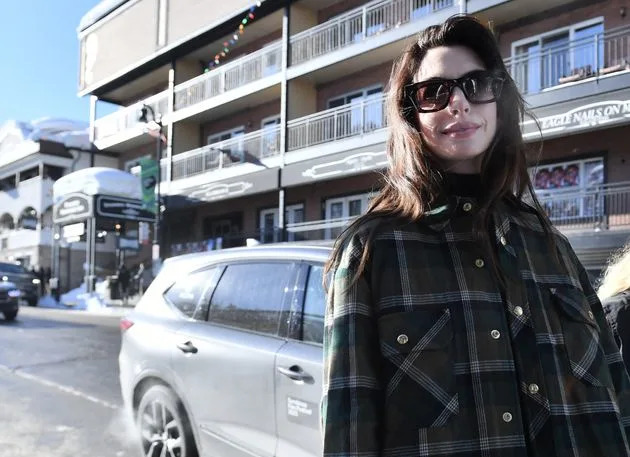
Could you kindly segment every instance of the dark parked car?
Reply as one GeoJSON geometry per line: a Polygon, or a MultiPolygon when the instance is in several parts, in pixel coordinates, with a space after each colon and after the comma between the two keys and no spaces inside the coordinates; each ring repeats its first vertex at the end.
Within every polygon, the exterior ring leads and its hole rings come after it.
{"type": "Polygon", "coordinates": [[[26,269],[21,265],[16,263],[0,262],[0,280],[3,282],[12,282],[18,287],[21,292],[21,299],[25,299],[30,306],[36,306],[39,298],[39,288],[40,280],[31,272],[26,269]]]}
{"type": "Polygon", "coordinates": [[[274,456],[279,457],[309,457],[322,456],[319,408],[322,389],[322,342],[324,326],[325,293],[322,284],[323,266],[330,253],[330,246],[296,245],[286,244],[239,248],[169,258],[133,312],[121,320],[122,344],[119,359],[121,388],[125,405],[135,418],[144,456],[158,455],[230,457],[274,456]]]}
{"type": "Polygon", "coordinates": [[[5,320],[12,321],[16,318],[19,310],[19,298],[21,294],[16,285],[8,281],[0,282],[0,312],[3,313],[5,320]]]}

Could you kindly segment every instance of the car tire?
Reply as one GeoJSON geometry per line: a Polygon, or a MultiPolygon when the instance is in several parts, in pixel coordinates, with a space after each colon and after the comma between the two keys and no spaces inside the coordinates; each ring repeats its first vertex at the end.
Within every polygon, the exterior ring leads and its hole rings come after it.
{"type": "Polygon", "coordinates": [[[137,410],[136,417],[137,430],[139,431],[141,448],[144,456],[149,457],[156,456],[177,457],[198,457],[191,426],[182,404],[173,391],[164,385],[154,385],[147,390],[142,397],[137,410]]]}
{"type": "Polygon", "coordinates": [[[13,321],[16,319],[18,312],[19,311],[15,310],[13,311],[7,311],[3,312],[5,320],[8,321],[13,321]]]}

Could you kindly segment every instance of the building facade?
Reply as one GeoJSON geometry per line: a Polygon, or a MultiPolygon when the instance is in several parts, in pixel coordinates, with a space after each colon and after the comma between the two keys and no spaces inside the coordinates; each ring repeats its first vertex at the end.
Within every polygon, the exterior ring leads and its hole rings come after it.
{"type": "Polygon", "coordinates": [[[624,0],[319,0],[211,1],[180,2],[173,0],[118,0],[105,1],[83,17],[78,34],[81,49],[79,94],[92,96],[91,134],[96,148],[117,157],[120,169],[132,170],[139,158],[156,156],[156,141],[138,119],[139,108],[148,104],[164,127],[166,143],[161,158],[164,231],[161,235],[162,256],[244,244],[247,237],[267,241],[334,238],[351,219],[364,212],[386,163],[385,144],[387,133],[383,99],[393,60],[418,31],[463,11],[489,23],[497,35],[506,64],[540,126],[531,118],[523,122],[524,137],[531,146],[531,170],[537,193],[556,225],[568,235],[586,266],[596,274],[612,251],[622,245],[630,233],[630,153],[625,146],[624,133],[630,120],[630,21],[624,0]],[[121,106],[115,113],[98,116],[102,101],[121,106]]]}
{"type": "MultiPolygon", "coordinates": [[[[31,122],[8,121],[0,127],[0,261],[20,263],[27,268],[58,270],[59,287],[64,291],[77,287],[83,280],[86,249],[84,242],[67,243],[62,239],[57,243],[60,247],[57,255],[53,255],[53,185],[56,180],[73,171],[92,166],[117,166],[117,158],[90,148],[87,126],[77,122],[60,119],[47,118],[31,122]]],[[[115,244],[111,235],[99,243],[98,253],[100,262],[105,268],[115,269],[115,244]]]]}

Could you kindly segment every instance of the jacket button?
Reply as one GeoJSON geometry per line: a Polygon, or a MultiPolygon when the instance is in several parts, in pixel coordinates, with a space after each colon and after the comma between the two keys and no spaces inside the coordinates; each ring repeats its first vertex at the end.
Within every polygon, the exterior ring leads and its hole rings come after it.
{"type": "Polygon", "coordinates": [[[512,414],[509,412],[504,412],[502,416],[502,419],[507,423],[511,422],[513,418],[512,414]]]}
{"type": "Polygon", "coordinates": [[[465,212],[469,212],[472,208],[472,204],[468,202],[467,202],[463,204],[462,208],[465,212]]]}
{"type": "Polygon", "coordinates": [[[497,339],[499,339],[501,335],[499,331],[495,329],[490,332],[491,337],[496,340],[497,339]]]}
{"type": "Polygon", "coordinates": [[[402,345],[407,344],[409,339],[408,340],[408,336],[404,334],[402,334],[397,337],[397,342],[402,345]]]}
{"type": "Polygon", "coordinates": [[[517,316],[522,316],[524,312],[522,307],[518,306],[517,305],[514,309],[514,314],[517,316]]]}
{"type": "Polygon", "coordinates": [[[505,237],[503,236],[501,236],[500,239],[500,243],[504,246],[508,245],[507,244],[507,241],[505,237]]]}
{"type": "Polygon", "coordinates": [[[533,383],[531,384],[529,384],[528,389],[529,393],[533,395],[539,392],[539,387],[537,384],[533,383]]]}
{"type": "Polygon", "coordinates": [[[479,268],[480,268],[484,267],[485,263],[481,258],[475,260],[475,266],[479,268]]]}

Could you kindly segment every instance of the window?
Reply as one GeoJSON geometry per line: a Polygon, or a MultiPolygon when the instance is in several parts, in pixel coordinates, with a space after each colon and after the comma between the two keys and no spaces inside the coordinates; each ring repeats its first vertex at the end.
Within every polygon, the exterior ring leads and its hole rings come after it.
{"type": "Polygon", "coordinates": [[[188,317],[201,320],[205,320],[207,312],[210,295],[216,282],[217,268],[211,268],[202,271],[198,271],[181,278],[165,292],[165,298],[181,312],[188,317]]]}
{"type": "Polygon", "coordinates": [[[597,18],[567,27],[555,30],[519,41],[512,44],[512,60],[511,71],[520,89],[525,93],[535,93],[547,88],[592,75],[599,69],[604,66],[604,53],[602,36],[604,31],[603,19],[597,18]],[[596,45],[595,36],[599,36],[596,45]]]}
{"type": "MultiPolygon", "coordinates": [[[[370,131],[384,127],[383,104],[381,98],[383,88],[380,86],[364,89],[328,100],[328,108],[340,108],[339,113],[336,117],[335,133],[337,138],[355,135],[363,132],[370,131]],[[349,105],[342,109],[345,105],[349,105]]],[[[331,118],[331,121],[335,122],[335,120],[331,118]]]]}
{"type": "Polygon", "coordinates": [[[64,173],[64,169],[61,167],[50,165],[44,165],[43,174],[43,175],[45,179],[47,178],[52,180],[55,181],[62,177],[64,173]]]}
{"type": "Polygon", "coordinates": [[[587,217],[598,217],[604,215],[604,199],[600,188],[604,183],[604,165],[602,157],[588,159],[553,163],[530,168],[530,173],[537,196],[550,217],[555,223],[587,217]]]}
{"type": "Polygon", "coordinates": [[[366,211],[371,196],[369,193],[361,194],[338,198],[328,199],[325,206],[326,208],[325,219],[334,221],[334,227],[326,229],[325,239],[330,239],[335,238],[340,234],[347,222],[362,214],[366,211]]]}
{"type": "Polygon", "coordinates": [[[11,176],[0,179],[0,191],[7,191],[12,190],[16,188],[16,175],[11,175],[11,176]]]}
{"type": "Polygon", "coordinates": [[[205,169],[212,169],[218,167],[220,154],[223,154],[223,165],[228,166],[232,163],[242,162],[244,158],[243,152],[244,148],[243,140],[238,138],[244,136],[244,127],[243,126],[230,130],[221,132],[208,136],[207,140],[207,144],[217,148],[206,155],[206,160],[212,163],[207,163],[205,169]]]}
{"type": "Polygon", "coordinates": [[[284,263],[262,263],[229,264],[222,276],[212,298],[209,315],[209,321],[215,323],[271,335],[277,335],[282,314],[285,308],[284,303],[294,268],[294,264],[284,263]]]}
{"type": "Polygon", "coordinates": [[[280,124],[280,116],[273,116],[262,120],[261,125],[262,132],[261,133],[261,145],[260,158],[262,158],[277,155],[279,151],[280,131],[276,126],[280,124]]]}
{"type": "MultiPolygon", "coordinates": [[[[261,242],[266,243],[280,241],[280,237],[277,229],[279,225],[278,216],[278,208],[270,208],[261,211],[260,216],[261,242]]],[[[294,204],[285,207],[285,227],[294,224],[298,224],[304,222],[304,204],[294,204]]],[[[303,239],[299,233],[287,230],[287,241],[297,241],[303,239]]]]}
{"type": "Polygon", "coordinates": [[[311,266],[310,269],[306,286],[303,313],[302,340],[308,342],[312,342],[321,344],[323,342],[324,320],[326,294],[322,284],[323,266],[311,266]]]}
{"type": "Polygon", "coordinates": [[[39,176],[39,167],[34,167],[20,172],[19,175],[19,181],[22,182],[35,177],[39,176]]]}

